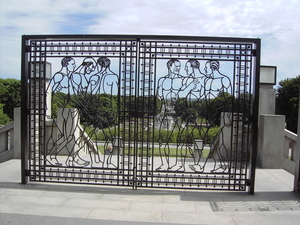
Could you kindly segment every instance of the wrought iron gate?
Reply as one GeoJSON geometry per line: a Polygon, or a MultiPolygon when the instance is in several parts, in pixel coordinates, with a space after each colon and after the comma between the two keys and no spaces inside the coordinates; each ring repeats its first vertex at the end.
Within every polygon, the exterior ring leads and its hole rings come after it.
{"type": "Polygon", "coordinates": [[[255,76],[259,71],[260,39],[156,36],[63,35],[43,36],[25,36],[23,38],[22,69],[22,143],[23,183],[27,183],[27,177],[32,181],[40,181],[130,186],[134,188],[141,187],[184,188],[246,191],[247,186],[254,184],[257,131],[257,88],[255,76]]]}

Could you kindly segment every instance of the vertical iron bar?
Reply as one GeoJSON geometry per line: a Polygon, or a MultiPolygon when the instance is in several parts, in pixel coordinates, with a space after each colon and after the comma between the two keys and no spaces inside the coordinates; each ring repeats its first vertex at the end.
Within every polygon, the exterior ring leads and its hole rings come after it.
{"type": "Polygon", "coordinates": [[[157,102],[156,96],[157,86],[157,79],[156,75],[157,67],[157,42],[152,42],[150,43],[154,43],[154,47],[155,51],[154,54],[154,58],[153,79],[153,99],[154,97],[153,104],[154,110],[153,119],[152,134],[152,138],[151,155],[151,187],[153,187],[154,175],[153,176],[154,166],[154,158],[155,140],[155,128],[156,120],[157,102]]]}
{"type": "MultiPolygon", "coordinates": [[[[45,182],[45,177],[46,167],[45,169],[46,163],[46,140],[46,132],[47,108],[45,107],[49,107],[47,104],[47,95],[46,90],[48,85],[47,82],[47,68],[46,51],[46,47],[47,43],[45,40],[44,45],[44,46],[45,49],[43,51],[41,46],[41,54],[44,54],[44,65],[43,72],[44,70],[43,83],[43,142],[42,149],[41,154],[42,152],[42,161],[41,159],[42,167],[41,169],[42,173],[40,176],[45,182]],[[41,176],[42,175],[44,176],[41,176]]],[[[51,79],[51,66],[49,71],[50,75],[49,79],[51,79]]],[[[50,83],[50,80],[49,81],[50,83]]]]}
{"type": "MultiPolygon", "coordinates": [[[[244,149],[244,137],[243,139],[244,131],[244,126],[245,108],[246,104],[245,99],[247,88],[245,81],[245,80],[241,77],[246,75],[247,66],[246,59],[244,58],[242,52],[240,57],[243,63],[243,68],[242,66],[240,75],[239,79],[240,87],[242,87],[241,109],[241,115],[242,117],[240,119],[240,111],[238,114],[238,124],[237,135],[238,139],[237,144],[238,147],[237,152],[237,163],[239,175],[239,179],[240,183],[239,184],[239,188],[241,188],[241,184],[243,180],[243,168],[242,170],[243,164],[243,155],[242,153],[244,149]]],[[[246,47],[245,45],[241,45],[241,51],[239,52],[245,51],[246,47]]]]}
{"type": "Polygon", "coordinates": [[[232,118],[234,133],[233,131],[232,136],[234,140],[234,150],[233,155],[234,159],[233,163],[234,167],[234,181],[233,190],[237,189],[236,188],[236,182],[238,161],[238,148],[239,128],[239,120],[241,97],[241,79],[242,69],[241,50],[241,45],[235,45],[235,49],[236,53],[238,51],[239,53],[237,57],[234,58],[238,58],[238,66],[237,70],[238,72],[238,76],[235,84],[233,85],[236,86],[237,84],[237,99],[238,99],[237,103],[236,112],[233,113],[232,118]]]}
{"type": "Polygon", "coordinates": [[[37,165],[36,156],[37,144],[37,140],[36,136],[38,132],[37,129],[37,119],[38,115],[37,106],[37,83],[38,85],[37,78],[37,73],[36,69],[37,65],[37,57],[36,46],[36,42],[31,42],[30,44],[34,43],[32,55],[30,61],[30,84],[32,85],[30,89],[30,101],[32,101],[32,105],[30,105],[30,109],[33,111],[33,115],[30,116],[32,120],[31,126],[31,130],[33,133],[33,140],[29,141],[32,148],[32,151],[29,152],[33,155],[31,155],[30,158],[32,162],[30,166],[31,166],[30,170],[32,170],[34,175],[33,178],[36,182],[36,177],[37,171],[36,173],[37,165]]]}
{"type": "MultiPolygon", "coordinates": [[[[246,144],[246,149],[245,166],[245,170],[247,173],[248,174],[248,170],[249,165],[248,164],[250,159],[251,143],[250,137],[251,127],[251,109],[253,98],[252,100],[253,92],[253,85],[252,80],[253,82],[253,75],[252,77],[253,71],[253,57],[250,57],[249,70],[249,75],[248,73],[249,78],[249,82],[248,80],[249,86],[249,94],[247,97],[248,101],[247,110],[248,119],[247,117],[247,130],[246,135],[247,133],[246,144]]],[[[253,45],[252,43],[250,51],[254,50],[253,49],[253,45]]],[[[248,177],[248,175],[247,174],[246,180],[248,177]]]]}
{"type": "MultiPolygon", "coordinates": [[[[142,97],[142,104],[141,111],[142,109],[141,115],[143,115],[141,119],[142,119],[141,124],[141,143],[140,148],[141,152],[140,159],[140,171],[139,175],[141,179],[140,178],[141,185],[144,185],[142,179],[144,171],[143,169],[144,165],[144,156],[145,158],[144,151],[144,126],[145,98],[145,70],[146,72],[145,65],[145,49],[143,53],[142,52],[140,48],[141,48],[141,42],[139,42],[137,51],[138,53],[139,59],[137,63],[138,65],[138,73],[137,73],[139,77],[138,78],[140,84],[141,82],[141,88],[138,89],[140,90],[139,93],[140,93],[139,98],[139,102],[138,106],[140,106],[140,97],[142,97]]],[[[146,178],[145,183],[147,186],[147,180],[146,178]]]]}
{"type": "MultiPolygon", "coordinates": [[[[237,64],[236,60],[234,60],[233,63],[233,72],[234,72],[232,80],[232,101],[231,116],[230,121],[231,119],[231,136],[230,147],[229,166],[228,170],[229,175],[228,179],[228,190],[232,189],[231,188],[231,185],[232,173],[234,174],[232,170],[233,156],[234,142],[234,137],[233,135],[235,130],[234,125],[234,115],[236,108],[234,98],[235,100],[236,84],[237,80],[236,76],[237,72],[237,64]]],[[[234,45],[234,50],[235,54],[236,54],[236,45],[234,45]]],[[[236,55],[234,57],[235,58],[236,58],[236,55]]]]}
{"type": "Polygon", "coordinates": [[[245,137],[244,139],[245,131],[244,127],[245,125],[245,118],[247,114],[247,102],[246,102],[248,86],[246,81],[247,71],[247,51],[246,53],[247,46],[245,45],[243,45],[244,56],[243,58],[244,66],[243,70],[243,74],[241,74],[240,80],[241,86],[242,84],[244,88],[243,90],[242,109],[242,114],[240,128],[240,150],[239,154],[240,158],[240,166],[239,168],[240,180],[242,183],[242,187],[240,184],[240,188],[243,187],[245,187],[244,184],[247,185],[243,182],[245,182],[245,175],[244,177],[245,171],[243,167],[244,165],[244,156],[243,152],[245,151],[245,137]]]}
{"type": "Polygon", "coordinates": [[[129,42],[128,40],[126,46],[130,45],[129,53],[129,57],[130,65],[129,70],[130,76],[130,80],[135,82],[131,82],[130,94],[131,104],[133,104],[132,110],[133,109],[134,110],[132,113],[131,117],[133,117],[133,126],[131,129],[133,133],[132,138],[130,141],[132,145],[132,150],[131,155],[129,158],[131,161],[131,168],[127,168],[129,169],[132,176],[132,186],[135,190],[136,188],[136,172],[137,162],[136,164],[137,156],[137,142],[138,136],[137,138],[138,132],[138,120],[136,115],[137,109],[137,96],[136,91],[138,91],[137,88],[137,79],[135,72],[137,72],[133,69],[133,65],[134,59],[132,49],[133,47],[131,39],[129,42]]]}
{"type": "Polygon", "coordinates": [[[259,117],[258,113],[259,101],[259,90],[260,70],[260,64],[261,44],[261,40],[257,38],[256,43],[256,58],[254,66],[255,70],[254,83],[254,92],[253,113],[253,120],[252,124],[253,138],[252,158],[251,160],[250,181],[250,185],[249,194],[252,195],[254,194],[255,178],[255,173],[257,161],[258,145],[258,121],[259,117]]]}
{"type": "Polygon", "coordinates": [[[30,136],[28,130],[28,115],[27,117],[28,111],[28,53],[26,53],[26,49],[28,42],[25,35],[23,35],[22,38],[22,46],[21,67],[21,180],[22,184],[27,184],[28,182],[28,177],[26,173],[28,169],[28,137],[30,136]]]}
{"type": "Polygon", "coordinates": [[[147,187],[149,183],[149,179],[148,176],[150,171],[152,171],[150,165],[153,166],[153,162],[152,164],[151,161],[149,161],[153,159],[152,152],[154,152],[154,130],[152,130],[154,126],[155,118],[154,120],[155,114],[155,95],[154,90],[155,92],[154,83],[154,78],[151,76],[154,76],[153,67],[155,65],[153,61],[153,54],[152,49],[153,41],[149,42],[150,48],[150,53],[149,57],[150,61],[149,78],[149,92],[148,99],[149,97],[148,104],[148,108],[151,108],[152,112],[152,114],[148,114],[148,118],[147,127],[148,125],[147,134],[147,169],[146,173],[147,181],[147,187]],[[149,125],[152,124],[152,127],[149,125]]]}
{"type": "MultiPolygon", "coordinates": [[[[122,137],[122,152],[121,157],[122,167],[121,165],[119,160],[118,162],[118,169],[121,169],[122,173],[120,175],[120,171],[118,174],[118,185],[121,180],[121,185],[124,185],[124,162],[125,142],[124,134],[125,118],[125,107],[124,109],[125,103],[125,96],[124,98],[125,91],[122,91],[122,85],[125,84],[124,78],[122,76],[122,56],[121,58],[122,52],[122,43],[120,40],[119,45],[119,82],[118,102],[118,115],[119,119],[118,124],[119,127],[118,132],[118,138],[122,137]],[[122,83],[122,78],[124,82],[122,83]],[[122,123],[124,124],[122,128],[122,123]],[[123,95],[123,99],[122,97],[123,95]]],[[[120,157],[120,153],[118,149],[118,161],[120,157]]]]}
{"type": "MultiPolygon", "coordinates": [[[[122,139],[122,146],[120,146],[121,130],[121,123],[124,122],[122,117],[124,109],[122,109],[121,102],[121,98],[122,94],[121,89],[122,75],[122,71],[121,48],[121,42],[119,42],[119,67],[118,86],[117,99],[118,103],[117,108],[117,119],[118,117],[117,125],[118,129],[117,130],[118,146],[117,159],[117,185],[120,185],[120,181],[122,181],[123,175],[123,173],[120,173],[120,170],[123,171],[120,167],[120,155],[121,153],[123,156],[124,150],[124,139],[122,139]],[[121,147],[123,149],[122,153],[120,151],[121,147]]],[[[123,102],[122,104],[124,104],[124,99],[123,102]]]]}
{"type": "MultiPolygon", "coordinates": [[[[296,149],[297,149],[295,153],[295,167],[294,185],[294,189],[293,187],[294,192],[295,192],[300,195],[300,157],[299,146],[300,148],[299,135],[297,139],[298,140],[296,144],[296,149]]],[[[300,131],[300,105],[299,103],[298,110],[298,121],[297,130],[300,131]]],[[[300,91],[299,93],[299,102],[300,100],[300,91]]]]}
{"type": "MultiPolygon", "coordinates": [[[[142,152],[142,146],[139,150],[140,143],[139,136],[140,129],[139,125],[140,125],[139,111],[140,91],[140,86],[139,61],[139,45],[138,47],[139,42],[136,38],[135,40],[130,42],[131,47],[131,51],[130,54],[132,58],[131,59],[135,64],[134,69],[135,70],[130,73],[134,75],[135,83],[134,87],[135,89],[134,94],[135,92],[135,119],[135,123],[134,131],[135,133],[134,138],[135,136],[134,143],[134,156],[133,154],[134,159],[134,163],[133,167],[134,169],[133,180],[134,184],[134,188],[137,189],[138,173],[138,161],[140,157],[142,159],[143,156],[139,156],[139,153],[141,149],[142,152]]],[[[141,141],[141,144],[143,144],[143,141],[141,141]]]]}
{"type": "Polygon", "coordinates": [[[39,65],[38,84],[38,108],[38,130],[39,134],[38,147],[38,179],[41,180],[41,155],[42,145],[41,147],[43,141],[42,122],[44,120],[42,111],[44,110],[43,103],[42,104],[44,94],[42,89],[43,83],[43,73],[42,68],[44,63],[45,65],[45,62],[43,62],[41,54],[41,46],[42,42],[39,42],[39,47],[38,54],[39,56],[38,61],[39,65]]]}

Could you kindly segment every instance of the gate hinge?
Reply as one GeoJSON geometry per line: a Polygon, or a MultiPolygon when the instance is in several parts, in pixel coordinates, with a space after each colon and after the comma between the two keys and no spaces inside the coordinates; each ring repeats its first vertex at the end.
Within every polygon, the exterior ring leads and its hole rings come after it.
{"type": "Polygon", "coordinates": [[[25,176],[30,176],[30,170],[25,170],[25,176]]]}
{"type": "Polygon", "coordinates": [[[254,49],[252,51],[252,56],[256,56],[257,55],[257,51],[258,50],[254,49]]]}

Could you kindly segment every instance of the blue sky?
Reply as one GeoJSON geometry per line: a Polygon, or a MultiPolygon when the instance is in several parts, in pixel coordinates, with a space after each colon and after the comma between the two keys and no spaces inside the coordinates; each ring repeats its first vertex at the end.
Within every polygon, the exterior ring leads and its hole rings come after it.
{"type": "Polygon", "coordinates": [[[21,35],[26,34],[135,34],[170,35],[214,36],[223,37],[240,37],[261,38],[262,44],[261,64],[277,66],[278,72],[278,81],[300,75],[300,0],[189,0],[153,0],[149,1],[139,0],[88,0],[12,0],[8,1],[0,0],[0,78],[6,78],[10,77],[20,79],[21,43],[21,35]]]}
{"type": "Polygon", "coordinates": [[[57,28],[57,33],[68,34],[82,34],[89,33],[89,26],[96,24],[98,20],[102,19],[101,15],[95,14],[91,14],[87,13],[79,15],[75,13],[73,14],[68,14],[64,15],[63,20],[55,22],[58,29],[57,28]]]}

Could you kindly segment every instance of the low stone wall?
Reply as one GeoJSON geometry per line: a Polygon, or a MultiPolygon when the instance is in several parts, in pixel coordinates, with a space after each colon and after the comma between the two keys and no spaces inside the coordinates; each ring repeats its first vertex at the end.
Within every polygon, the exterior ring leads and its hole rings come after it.
{"type": "Polygon", "coordinates": [[[283,163],[283,169],[293,174],[295,173],[295,164],[297,149],[296,150],[297,138],[297,134],[294,133],[286,129],[285,128],[284,135],[284,144],[283,163]]]}
{"type": "Polygon", "coordinates": [[[21,123],[20,119],[21,113],[21,109],[19,108],[15,108],[14,111],[14,121],[0,128],[0,163],[4,162],[11,159],[20,159],[21,157],[21,123]]]}
{"type": "Polygon", "coordinates": [[[284,141],[285,119],[285,116],[277,115],[264,114],[260,116],[260,120],[258,134],[258,156],[257,160],[259,166],[263,168],[274,169],[283,169],[284,141]]]}

